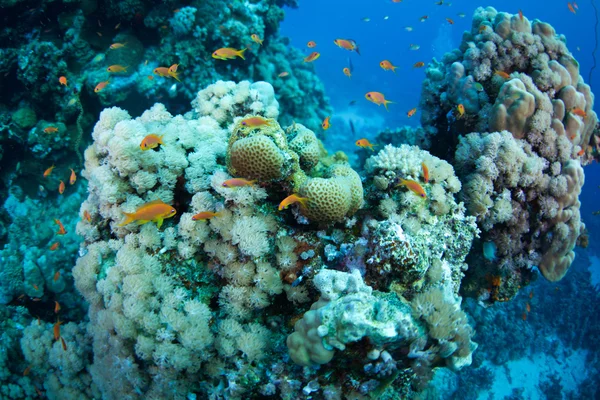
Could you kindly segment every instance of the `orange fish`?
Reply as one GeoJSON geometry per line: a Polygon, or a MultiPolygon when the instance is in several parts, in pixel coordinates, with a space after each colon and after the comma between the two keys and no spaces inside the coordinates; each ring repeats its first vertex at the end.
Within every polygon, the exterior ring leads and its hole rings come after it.
{"type": "Polygon", "coordinates": [[[67,78],[65,76],[61,76],[60,75],[59,80],[60,85],[68,86],[67,82],[67,78]]]}
{"type": "Polygon", "coordinates": [[[385,99],[384,95],[382,93],[378,92],[368,92],[365,96],[366,99],[370,101],[379,106],[382,104],[384,105],[387,111],[389,111],[388,107],[387,106],[388,103],[395,103],[393,102],[385,99]]]}
{"type": "Polygon", "coordinates": [[[317,45],[318,44],[314,41],[310,41],[307,43],[307,47],[312,48],[316,47],[317,45]]]}
{"type": "Polygon", "coordinates": [[[576,11],[573,6],[569,1],[567,5],[569,10],[570,11],[575,14],[576,14],[576,11]]]}
{"type": "Polygon", "coordinates": [[[330,116],[327,116],[323,121],[321,125],[324,131],[330,128],[330,116]]]}
{"type": "Polygon", "coordinates": [[[529,303],[527,303],[526,306],[526,311],[529,312],[531,311],[531,307],[529,303]]]}
{"type": "Polygon", "coordinates": [[[407,115],[410,119],[410,117],[414,116],[417,111],[417,110],[416,106],[415,108],[411,109],[407,112],[407,115]]]}
{"type": "Polygon", "coordinates": [[[574,108],[570,111],[573,115],[574,114],[583,118],[586,118],[587,116],[586,112],[580,108],[574,108]]]}
{"type": "Polygon", "coordinates": [[[350,68],[346,67],[342,69],[344,70],[343,71],[344,75],[345,75],[349,78],[351,78],[352,75],[351,72],[350,68]]]}
{"type": "Polygon", "coordinates": [[[522,316],[522,320],[525,321],[527,320],[527,313],[525,312],[523,312],[522,316]]]}
{"type": "Polygon", "coordinates": [[[425,63],[421,61],[419,62],[415,62],[417,63],[413,64],[413,68],[420,68],[424,66],[425,64],[425,63]]]}
{"type": "Polygon", "coordinates": [[[151,75],[149,75],[148,74],[147,79],[152,80],[155,78],[151,75]]]}
{"type": "Polygon", "coordinates": [[[36,284],[32,284],[33,288],[37,291],[39,290],[39,288],[36,284]]]}
{"type": "Polygon", "coordinates": [[[256,116],[252,117],[246,118],[241,121],[241,125],[248,127],[253,127],[251,128],[263,126],[265,125],[272,126],[272,121],[266,119],[260,116],[256,116]]]}
{"type": "Polygon", "coordinates": [[[192,216],[192,220],[197,221],[205,221],[210,219],[221,215],[221,213],[219,212],[204,211],[199,213],[192,216]]]}
{"type": "Polygon", "coordinates": [[[119,42],[111,44],[109,48],[113,50],[119,49],[125,47],[127,43],[128,42],[122,43],[117,43],[119,42]]]}
{"type": "Polygon", "coordinates": [[[59,229],[56,233],[59,235],[64,235],[67,233],[63,225],[59,219],[54,219],[55,225],[56,223],[59,227],[59,229]]]}
{"type": "Polygon", "coordinates": [[[454,23],[454,21],[452,19],[448,18],[446,18],[446,20],[449,24],[453,25],[454,23]]]}
{"type": "Polygon", "coordinates": [[[428,183],[429,181],[429,170],[427,166],[423,161],[421,164],[422,168],[423,178],[425,183],[428,183]]]}
{"type": "Polygon", "coordinates": [[[83,216],[84,214],[84,219],[88,221],[89,222],[91,222],[91,217],[90,213],[86,210],[84,210],[83,216]]]}
{"type": "Polygon", "coordinates": [[[320,57],[320,53],[318,52],[313,52],[303,59],[303,62],[312,62],[314,61],[320,57]]]}
{"type": "Polygon", "coordinates": [[[41,299],[39,298],[33,298],[32,301],[37,302],[41,301],[41,299]]]}
{"type": "Polygon", "coordinates": [[[248,186],[252,185],[256,183],[256,180],[250,180],[252,181],[242,178],[234,178],[226,180],[222,183],[223,188],[224,187],[230,188],[233,187],[239,187],[248,186]]]}
{"type": "Polygon", "coordinates": [[[463,115],[464,115],[465,111],[464,105],[462,103],[457,105],[457,111],[460,119],[463,115]]]}
{"type": "Polygon", "coordinates": [[[63,194],[65,190],[65,183],[61,180],[60,179],[59,189],[58,187],[59,194],[63,194]]]}
{"type": "Polygon", "coordinates": [[[61,336],[60,338],[62,345],[63,350],[66,351],[67,351],[67,346],[65,341],[63,337],[61,336]]]}
{"type": "Polygon", "coordinates": [[[414,193],[423,198],[427,198],[425,191],[421,185],[417,182],[413,180],[408,180],[401,178],[400,177],[400,181],[397,186],[404,186],[414,193]]]}
{"type": "Polygon", "coordinates": [[[163,140],[162,142],[163,135],[159,136],[155,134],[149,134],[144,138],[140,144],[140,148],[143,152],[144,151],[156,148],[160,145],[164,145],[163,140]]]}
{"type": "Polygon", "coordinates": [[[478,29],[478,32],[481,33],[486,30],[487,30],[487,25],[480,25],[478,29]]]}
{"type": "Polygon", "coordinates": [[[252,34],[251,37],[252,40],[256,43],[260,45],[264,44],[263,43],[263,39],[260,39],[258,35],[256,34],[252,34]]]}
{"type": "Polygon", "coordinates": [[[53,133],[58,132],[58,128],[53,126],[49,126],[44,129],[45,134],[46,133],[53,133]]]}
{"type": "Polygon", "coordinates": [[[334,39],[334,44],[343,49],[345,49],[349,51],[354,51],[358,54],[360,55],[359,49],[357,44],[354,40],[350,39],[336,39],[335,41],[334,39]]]}
{"type": "Polygon", "coordinates": [[[496,70],[495,73],[498,76],[502,77],[504,79],[509,79],[510,77],[510,75],[504,71],[496,70]]]}
{"type": "Polygon", "coordinates": [[[585,154],[585,149],[583,148],[581,149],[577,152],[577,155],[581,157],[582,156],[585,154]]]}
{"type": "Polygon", "coordinates": [[[175,64],[168,68],[166,67],[158,67],[153,70],[153,73],[158,75],[162,77],[171,77],[175,79],[180,82],[180,79],[178,78],[178,74],[176,71],[177,67],[174,67],[174,66],[179,64],[175,64]],[[171,68],[173,68],[173,66],[175,71],[172,71],[171,68]]]}
{"type": "Polygon", "coordinates": [[[292,194],[280,202],[278,209],[280,211],[284,209],[286,209],[291,205],[297,203],[302,207],[306,207],[309,199],[307,198],[301,197],[296,194],[292,194]]]}
{"type": "Polygon", "coordinates": [[[73,169],[69,169],[71,170],[71,174],[69,180],[69,184],[72,185],[76,182],[76,175],[73,169]]]}
{"type": "Polygon", "coordinates": [[[279,72],[278,77],[283,78],[281,77],[286,77],[290,74],[289,73],[285,71],[280,73],[279,72]]]}
{"type": "Polygon", "coordinates": [[[56,242],[52,244],[49,248],[50,251],[55,251],[59,246],[59,242],[56,242]]]}
{"type": "Polygon", "coordinates": [[[52,166],[46,170],[44,172],[44,178],[46,178],[51,174],[53,169],[54,169],[54,165],[52,166]]]}
{"type": "Polygon", "coordinates": [[[96,94],[97,93],[101,91],[109,84],[109,80],[105,81],[103,81],[97,84],[97,85],[94,90],[96,94]]]}
{"type": "Polygon", "coordinates": [[[23,372],[23,376],[28,376],[31,370],[32,366],[33,365],[29,365],[23,372]]]}
{"type": "Polygon", "coordinates": [[[168,73],[171,75],[177,72],[179,64],[172,64],[168,69],[168,73]]]}
{"type": "Polygon", "coordinates": [[[534,291],[532,289],[529,294],[529,298],[532,299],[534,295],[534,291]]]}
{"type": "Polygon", "coordinates": [[[56,271],[53,277],[53,281],[56,282],[60,277],[60,271],[56,271]]]}
{"type": "Polygon", "coordinates": [[[524,19],[524,18],[522,10],[519,9],[518,13],[519,17],[519,18],[522,22],[524,19]]]}
{"type": "Polygon", "coordinates": [[[61,336],[60,333],[60,325],[63,323],[59,320],[56,320],[58,321],[54,324],[53,329],[54,339],[58,341],[61,336]]]}
{"type": "Polygon", "coordinates": [[[372,151],[374,151],[373,147],[377,146],[379,145],[370,143],[368,139],[364,138],[362,139],[360,139],[355,142],[356,146],[363,148],[368,148],[372,151]]]}
{"type": "Polygon", "coordinates": [[[59,302],[57,301],[55,301],[55,305],[54,312],[55,314],[59,312],[61,308],[59,302]]]}
{"type": "Polygon", "coordinates": [[[392,64],[389,60],[384,60],[379,63],[379,64],[381,68],[387,71],[388,70],[392,70],[395,74],[395,69],[398,67],[393,65],[392,64]]]}
{"type": "Polygon", "coordinates": [[[221,60],[227,60],[234,59],[237,57],[239,57],[245,60],[244,53],[247,49],[248,48],[237,50],[234,48],[220,48],[212,53],[212,58],[218,59],[221,60]]]}
{"type": "Polygon", "coordinates": [[[118,65],[112,65],[108,67],[107,68],[107,72],[114,73],[126,73],[127,71],[128,66],[124,66],[120,65],[116,64],[118,65]]]}
{"type": "Polygon", "coordinates": [[[158,230],[162,226],[164,219],[173,217],[176,213],[176,209],[160,200],[155,200],[144,204],[133,213],[123,213],[127,218],[117,226],[124,226],[135,221],[139,224],[144,224],[150,221],[156,222],[158,230]]]}

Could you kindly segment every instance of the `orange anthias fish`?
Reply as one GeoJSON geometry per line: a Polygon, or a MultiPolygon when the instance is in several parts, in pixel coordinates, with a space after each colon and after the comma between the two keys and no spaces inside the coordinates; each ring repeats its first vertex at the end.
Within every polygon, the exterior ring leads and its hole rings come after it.
{"type": "Polygon", "coordinates": [[[59,320],[56,320],[58,321],[54,324],[53,329],[54,339],[58,341],[61,336],[60,333],[60,325],[63,323],[59,320]]]}
{"type": "Polygon", "coordinates": [[[59,219],[54,219],[55,225],[56,223],[59,227],[59,229],[56,233],[59,235],[64,235],[67,233],[63,225],[59,219]]]}
{"type": "Polygon", "coordinates": [[[153,73],[158,75],[162,77],[171,77],[175,79],[180,82],[180,80],[178,77],[177,68],[178,64],[175,64],[168,68],[166,67],[158,67],[153,70],[153,73]]]}
{"type": "Polygon", "coordinates": [[[61,336],[60,338],[63,350],[63,351],[67,351],[67,346],[65,341],[63,337],[61,336]]]}
{"type": "Polygon", "coordinates": [[[107,72],[114,73],[126,73],[127,71],[128,66],[124,66],[120,65],[116,64],[118,65],[112,65],[108,67],[107,68],[107,72]]]}
{"type": "Polygon", "coordinates": [[[335,41],[334,39],[334,44],[343,49],[345,49],[349,51],[354,51],[358,54],[360,55],[359,49],[357,44],[354,40],[350,39],[336,39],[335,41]]]}
{"type": "Polygon", "coordinates": [[[55,301],[55,305],[54,312],[55,314],[59,312],[61,308],[59,302],[57,301],[55,301]]]}
{"type": "Polygon", "coordinates": [[[330,116],[327,116],[323,121],[321,125],[323,130],[325,130],[329,129],[331,125],[330,124],[330,116]]]}
{"type": "Polygon", "coordinates": [[[352,74],[350,68],[346,67],[342,69],[344,70],[343,71],[344,75],[345,75],[349,78],[351,78],[352,74]]]}
{"type": "Polygon", "coordinates": [[[422,168],[423,178],[425,183],[428,183],[429,181],[429,170],[427,166],[423,161],[421,164],[422,168]]]}
{"type": "Polygon", "coordinates": [[[91,222],[91,215],[88,210],[84,210],[84,211],[83,215],[85,220],[89,222],[91,222]]]}
{"type": "Polygon", "coordinates": [[[59,194],[63,194],[65,190],[65,184],[61,179],[60,181],[58,190],[59,192],[59,194]]]}
{"type": "Polygon", "coordinates": [[[31,370],[32,366],[33,365],[29,365],[23,372],[23,376],[28,376],[31,370]]]}
{"type": "Polygon", "coordinates": [[[286,209],[291,205],[297,203],[302,207],[306,207],[309,200],[308,198],[301,197],[296,194],[292,194],[280,202],[278,209],[280,211],[286,209]]]}
{"type": "Polygon", "coordinates": [[[60,278],[60,271],[56,271],[53,277],[53,281],[55,282],[59,280],[58,279],[60,278]]]}
{"type": "Polygon", "coordinates": [[[368,92],[365,96],[366,99],[380,106],[382,103],[388,112],[389,110],[387,106],[388,103],[395,103],[393,102],[385,99],[384,95],[382,93],[378,92],[368,92]]]}
{"type": "Polygon", "coordinates": [[[95,93],[97,93],[101,91],[109,84],[109,80],[105,81],[103,81],[97,84],[97,85],[94,90],[95,93]]]}
{"type": "Polygon", "coordinates": [[[581,157],[582,156],[585,154],[585,149],[583,148],[581,149],[577,152],[577,156],[581,157]]]}
{"type": "Polygon", "coordinates": [[[318,44],[314,41],[310,41],[307,43],[307,47],[312,48],[316,47],[317,45],[318,44]]]}
{"type": "Polygon", "coordinates": [[[534,290],[531,290],[529,294],[529,298],[532,299],[534,295],[534,290]]]}
{"type": "Polygon", "coordinates": [[[272,126],[272,121],[266,119],[260,116],[256,116],[252,117],[246,118],[241,121],[241,125],[248,127],[258,127],[266,125],[271,126],[272,126]]]}
{"type": "Polygon", "coordinates": [[[526,306],[526,310],[527,312],[531,312],[531,307],[529,303],[527,303],[526,306]]]}
{"type": "Polygon", "coordinates": [[[69,169],[71,170],[71,174],[69,180],[69,184],[71,185],[75,184],[77,178],[75,173],[73,169],[69,169]]]}
{"type": "Polygon", "coordinates": [[[264,44],[263,43],[263,40],[259,38],[260,37],[256,34],[252,34],[251,37],[252,40],[256,43],[260,45],[264,44]]]}
{"type": "Polygon", "coordinates": [[[127,218],[117,226],[124,226],[130,223],[135,222],[141,225],[151,221],[156,222],[158,230],[162,226],[164,219],[173,217],[176,213],[175,208],[170,205],[165,203],[161,200],[156,200],[147,203],[138,208],[134,213],[123,213],[127,218]]]}
{"type": "Polygon", "coordinates": [[[65,76],[61,76],[60,75],[59,80],[60,85],[68,86],[67,82],[67,78],[65,76]]]}
{"type": "Polygon", "coordinates": [[[457,111],[460,119],[465,113],[465,109],[463,104],[458,104],[457,109],[457,111]]]}
{"type": "Polygon", "coordinates": [[[498,76],[503,77],[501,78],[506,79],[510,78],[510,75],[504,71],[496,70],[495,73],[498,76]]]}
{"type": "Polygon", "coordinates": [[[417,182],[413,180],[408,180],[401,178],[400,177],[400,181],[397,186],[404,186],[414,193],[423,198],[427,198],[425,191],[421,185],[417,182]]]}
{"type": "Polygon", "coordinates": [[[234,48],[220,48],[212,53],[212,58],[218,59],[221,60],[227,60],[234,59],[237,57],[239,57],[245,60],[244,53],[247,49],[247,48],[242,49],[238,50],[234,48]]]}
{"type": "Polygon", "coordinates": [[[59,242],[56,242],[52,244],[49,249],[51,251],[55,251],[59,246],[59,242]]]}
{"type": "Polygon", "coordinates": [[[574,114],[583,118],[587,117],[587,115],[585,111],[580,108],[573,108],[570,112],[574,114]]]}
{"type": "Polygon", "coordinates": [[[141,141],[140,146],[140,150],[144,151],[156,148],[160,145],[164,145],[164,144],[162,140],[163,136],[159,136],[155,134],[149,134],[141,141]]]}
{"type": "Polygon", "coordinates": [[[316,60],[320,57],[320,53],[318,52],[313,52],[303,59],[303,62],[312,62],[316,60]]]}
{"type": "Polygon", "coordinates": [[[395,69],[398,67],[393,65],[392,64],[389,60],[384,60],[379,63],[379,64],[381,68],[387,71],[388,70],[392,70],[395,74],[395,69]]]}
{"type": "Polygon", "coordinates": [[[527,320],[527,313],[525,312],[523,312],[522,316],[522,320],[525,321],[527,320]]]}
{"type": "Polygon", "coordinates": [[[46,133],[54,133],[58,132],[58,128],[54,126],[49,126],[44,129],[45,134],[46,133]]]}
{"type": "Polygon", "coordinates": [[[121,43],[117,43],[119,42],[111,44],[109,48],[113,50],[119,49],[125,47],[127,43],[128,42],[121,43]]]}
{"type": "Polygon", "coordinates": [[[415,62],[417,63],[413,64],[413,68],[420,68],[424,66],[425,64],[425,63],[421,61],[419,62],[415,62]]]}
{"type": "Polygon", "coordinates": [[[250,186],[256,183],[256,180],[249,180],[242,178],[234,178],[226,180],[222,183],[223,188],[224,187],[230,188],[234,187],[237,187],[250,186]]]}
{"type": "Polygon", "coordinates": [[[575,14],[576,14],[576,11],[573,6],[569,1],[567,5],[569,10],[570,11],[575,14]]]}
{"type": "Polygon", "coordinates": [[[219,212],[204,211],[196,214],[192,216],[192,220],[197,221],[205,221],[210,219],[221,215],[221,213],[219,212]]]}
{"type": "Polygon", "coordinates": [[[362,139],[360,139],[355,142],[356,146],[363,148],[368,148],[372,151],[374,151],[374,147],[379,145],[370,143],[368,139],[364,138],[362,139]]]}
{"type": "Polygon", "coordinates": [[[446,18],[446,20],[449,24],[453,25],[454,23],[454,21],[450,18],[446,18]]]}
{"type": "Polygon", "coordinates": [[[519,9],[518,13],[520,21],[523,21],[524,19],[523,13],[522,10],[519,9]]]}
{"type": "Polygon", "coordinates": [[[407,115],[409,118],[415,115],[417,111],[417,110],[416,106],[415,108],[411,109],[407,112],[407,115]]]}

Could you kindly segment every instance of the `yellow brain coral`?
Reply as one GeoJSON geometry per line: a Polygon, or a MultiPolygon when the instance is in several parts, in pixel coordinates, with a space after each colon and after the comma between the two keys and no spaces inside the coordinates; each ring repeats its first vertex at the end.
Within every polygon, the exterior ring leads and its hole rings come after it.
{"type": "Polygon", "coordinates": [[[238,140],[230,147],[230,171],[235,175],[250,179],[270,180],[283,178],[284,163],[286,158],[284,154],[269,137],[261,135],[238,140]]]}

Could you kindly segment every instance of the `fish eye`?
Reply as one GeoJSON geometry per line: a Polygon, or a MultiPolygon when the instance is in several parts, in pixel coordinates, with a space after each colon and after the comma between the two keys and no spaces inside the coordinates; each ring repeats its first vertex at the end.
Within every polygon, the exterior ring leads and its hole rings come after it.
{"type": "Polygon", "coordinates": [[[369,94],[367,94],[367,97],[371,97],[371,95],[369,94]]]}
{"type": "Polygon", "coordinates": [[[171,209],[171,213],[174,213],[172,214],[176,213],[176,210],[175,209],[171,209]]]}

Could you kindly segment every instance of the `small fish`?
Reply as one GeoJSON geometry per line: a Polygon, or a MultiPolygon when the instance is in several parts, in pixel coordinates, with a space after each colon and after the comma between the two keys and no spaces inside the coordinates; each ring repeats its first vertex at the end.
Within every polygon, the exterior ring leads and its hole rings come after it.
{"type": "Polygon", "coordinates": [[[65,341],[63,337],[61,336],[60,338],[63,350],[63,351],[67,351],[67,346],[65,341]]]}
{"type": "Polygon", "coordinates": [[[226,180],[222,183],[222,187],[232,188],[233,187],[237,187],[250,186],[255,184],[257,180],[249,180],[242,178],[233,178],[226,180]]]}
{"type": "Polygon", "coordinates": [[[370,19],[371,18],[365,17],[361,19],[361,20],[365,22],[369,22],[372,20],[370,19]]]}
{"type": "Polygon", "coordinates": [[[29,365],[23,372],[23,376],[28,376],[32,368],[32,365],[29,365]]]}
{"type": "Polygon", "coordinates": [[[344,75],[345,75],[349,78],[351,78],[352,74],[350,70],[350,68],[346,67],[342,69],[344,70],[343,71],[344,75]]]}
{"type": "Polygon", "coordinates": [[[35,297],[37,298],[32,298],[32,301],[37,302],[41,301],[41,298],[39,298],[35,297]]]}
{"type": "Polygon", "coordinates": [[[379,63],[379,64],[382,69],[388,71],[388,70],[392,70],[395,74],[395,68],[396,70],[397,66],[395,66],[388,60],[384,60],[379,63]]]}
{"type": "Polygon", "coordinates": [[[220,48],[212,53],[212,58],[218,59],[221,60],[227,60],[234,59],[237,57],[239,57],[245,60],[244,53],[247,49],[247,48],[242,49],[238,50],[234,48],[220,48]]]}
{"type": "Polygon", "coordinates": [[[586,112],[580,108],[574,108],[569,111],[573,114],[574,114],[583,118],[586,118],[587,116],[586,112]]]}
{"type": "Polygon", "coordinates": [[[582,156],[585,154],[585,149],[583,148],[581,149],[577,152],[577,156],[581,157],[582,156]]]}
{"type": "Polygon", "coordinates": [[[327,116],[323,121],[321,125],[323,130],[325,130],[329,129],[331,125],[330,124],[330,116],[327,116]]]}
{"type": "Polygon", "coordinates": [[[261,38],[256,34],[252,34],[251,37],[252,40],[256,43],[262,46],[263,42],[263,39],[259,39],[261,38]]]}
{"type": "Polygon", "coordinates": [[[156,222],[158,230],[162,226],[164,219],[173,217],[176,213],[176,209],[160,200],[155,200],[144,204],[133,213],[123,213],[127,218],[117,226],[124,226],[130,223],[135,222],[141,225],[151,221],[156,222]]]}
{"type": "Polygon", "coordinates": [[[246,118],[241,121],[241,125],[254,128],[254,127],[258,127],[267,125],[268,126],[272,126],[272,120],[269,120],[264,118],[260,116],[256,116],[252,117],[246,118]]]}
{"type": "Polygon", "coordinates": [[[53,281],[55,282],[59,280],[58,279],[60,278],[60,271],[56,271],[53,277],[53,281]]]}
{"type": "Polygon", "coordinates": [[[481,33],[486,30],[487,30],[488,26],[483,24],[479,26],[478,31],[480,33],[481,33]]]}
{"type": "Polygon", "coordinates": [[[385,17],[382,19],[387,20],[389,19],[389,16],[385,15],[387,16],[383,16],[385,17]]]}
{"type": "Polygon", "coordinates": [[[58,301],[55,301],[54,313],[56,314],[57,313],[60,311],[61,307],[58,301]]]}
{"type": "Polygon", "coordinates": [[[425,64],[424,62],[420,61],[413,64],[413,68],[422,68],[425,64]]]}
{"type": "Polygon", "coordinates": [[[461,118],[465,113],[465,109],[463,104],[462,103],[457,105],[458,118],[461,118]]]}
{"type": "Polygon", "coordinates": [[[128,66],[124,66],[116,64],[117,65],[112,65],[106,68],[107,72],[114,73],[126,73],[127,71],[128,66]]]}
{"type": "Polygon", "coordinates": [[[127,43],[128,42],[120,43],[117,42],[112,44],[108,47],[112,50],[120,49],[125,47],[127,43]]]}
{"type": "Polygon", "coordinates": [[[576,14],[576,11],[573,6],[569,1],[567,5],[569,10],[569,11],[573,13],[574,14],[576,14]]]}
{"type": "Polygon", "coordinates": [[[59,246],[59,242],[56,242],[52,244],[49,248],[50,251],[55,251],[59,246]]]}
{"type": "Polygon", "coordinates": [[[461,18],[465,18],[466,14],[464,13],[458,13],[457,16],[461,18]]]}
{"type": "Polygon", "coordinates": [[[105,81],[103,81],[97,84],[97,85],[94,90],[96,94],[97,93],[101,91],[109,84],[109,80],[105,81]]]}
{"type": "Polygon", "coordinates": [[[411,109],[407,112],[407,115],[410,119],[410,117],[414,116],[417,111],[417,110],[416,106],[415,108],[411,109]]]}
{"type": "Polygon", "coordinates": [[[429,170],[427,166],[423,161],[421,164],[422,168],[423,178],[425,183],[428,183],[429,181],[429,170]]]}
{"type": "Polygon", "coordinates": [[[532,299],[534,295],[534,290],[531,290],[529,293],[529,298],[532,299]]]}
{"type": "Polygon", "coordinates": [[[320,53],[318,52],[313,52],[303,59],[303,62],[312,62],[319,58],[320,57],[320,53]]]}
{"type": "Polygon", "coordinates": [[[478,92],[482,92],[484,89],[483,85],[479,84],[481,83],[475,82],[474,85],[473,85],[478,92]]]}
{"type": "Polygon", "coordinates": [[[162,142],[163,135],[159,136],[155,134],[149,134],[141,141],[140,146],[140,150],[144,151],[156,148],[160,145],[164,145],[163,140],[162,142]]]}
{"type": "Polygon", "coordinates": [[[411,50],[415,51],[420,49],[420,45],[416,44],[410,44],[409,46],[410,50],[411,50]]]}
{"type": "Polygon", "coordinates": [[[287,209],[290,205],[297,203],[302,207],[306,207],[309,200],[308,198],[298,196],[297,194],[292,194],[281,201],[277,210],[282,211],[283,209],[287,209]]]}
{"type": "Polygon", "coordinates": [[[527,303],[526,306],[526,310],[528,313],[531,312],[531,307],[529,303],[527,303]]]}
{"type": "Polygon", "coordinates": [[[178,78],[178,74],[176,71],[177,66],[176,68],[175,66],[175,72],[170,72],[170,68],[174,67],[173,66],[173,65],[170,67],[158,67],[153,70],[153,73],[158,75],[162,77],[171,77],[175,79],[180,82],[180,79],[178,78]]]}
{"type": "Polygon", "coordinates": [[[579,8],[576,2],[574,2],[572,3],[575,10],[578,10],[579,8]]]}
{"type": "Polygon", "coordinates": [[[56,320],[58,321],[54,324],[53,329],[54,339],[58,341],[61,336],[60,333],[60,325],[63,323],[59,320],[56,320]]]}
{"type": "Polygon", "coordinates": [[[72,100],[71,98],[67,104],[67,106],[70,106],[68,107],[75,105],[77,101],[77,99],[76,98],[72,98],[72,100]]]}
{"type": "Polygon", "coordinates": [[[56,223],[59,227],[59,229],[56,233],[59,235],[64,235],[67,233],[63,225],[59,219],[54,219],[55,225],[56,223]]]}
{"type": "Polygon", "coordinates": [[[60,75],[59,80],[60,85],[68,86],[67,82],[67,78],[65,76],[61,76],[60,75]]]}
{"type": "Polygon", "coordinates": [[[88,210],[84,210],[83,216],[86,221],[91,222],[91,215],[88,210]]]}
{"type": "Polygon", "coordinates": [[[307,43],[307,47],[312,48],[316,47],[317,45],[318,44],[314,41],[310,41],[307,43]]]}
{"type": "Polygon", "coordinates": [[[36,284],[32,284],[33,288],[37,291],[39,290],[39,288],[36,284]]]}
{"type": "Polygon", "coordinates": [[[368,92],[365,96],[366,99],[370,101],[379,106],[379,105],[383,104],[387,111],[389,111],[388,107],[387,106],[388,103],[395,103],[393,102],[385,99],[384,95],[382,93],[378,92],[368,92]]]}
{"type": "Polygon", "coordinates": [[[518,12],[519,17],[520,21],[523,21],[524,19],[523,13],[521,9],[519,9],[518,12]]]}
{"type": "Polygon", "coordinates": [[[93,64],[94,63],[97,63],[103,61],[105,57],[106,56],[102,53],[98,54],[92,59],[93,64]]]}
{"type": "Polygon", "coordinates": [[[104,36],[102,34],[102,33],[97,31],[96,34],[100,37],[104,36]]]}
{"type": "Polygon", "coordinates": [[[120,28],[121,24],[121,22],[120,22],[116,24],[114,28],[116,30],[118,30],[120,28]]]}
{"type": "Polygon", "coordinates": [[[395,186],[404,186],[411,191],[419,196],[423,198],[427,198],[425,191],[421,185],[417,182],[413,180],[408,180],[401,178],[400,177],[400,182],[395,186]]]}
{"type": "Polygon", "coordinates": [[[72,185],[75,183],[77,178],[75,173],[73,169],[69,169],[71,170],[71,174],[69,180],[69,184],[72,185]]]}
{"type": "Polygon", "coordinates": [[[351,106],[355,105],[357,101],[356,100],[352,100],[347,104],[350,106],[351,106]]]}
{"type": "Polygon", "coordinates": [[[154,80],[154,77],[152,75],[148,75],[147,78],[149,80],[154,80]]]}
{"type": "Polygon", "coordinates": [[[59,194],[63,194],[65,190],[65,184],[61,179],[60,181],[58,190],[59,192],[59,194]]]}
{"type": "Polygon", "coordinates": [[[279,73],[278,76],[279,77],[281,78],[289,76],[289,73],[286,71],[279,73]]]}
{"type": "Polygon", "coordinates": [[[409,31],[407,32],[411,32],[413,31],[413,27],[411,26],[407,26],[403,28],[405,29],[403,30],[409,31]]]}
{"type": "Polygon", "coordinates": [[[527,320],[527,313],[525,312],[523,312],[522,316],[522,320],[525,321],[527,320]]]}
{"type": "Polygon", "coordinates": [[[454,21],[450,18],[446,18],[446,21],[451,25],[455,24],[454,23],[454,21]]]}
{"type": "Polygon", "coordinates": [[[428,15],[426,15],[422,16],[419,20],[421,21],[419,22],[424,22],[429,18],[428,15]]]}
{"type": "Polygon", "coordinates": [[[354,51],[358,54],[360,55],[359,48],[357,44],[354,40],[350,39],[335,39],[334,42],[337,46],[343,49],[350,51],[354,51]]]}
{"type": "Polygon", "coordinates": [[[192,220],[195,221],[205,221],[210,219],[221,215],[221,213],[219,212],[204,211],[196,214],[192,216],[192,220]]]}
{"type": "Polygon", "coordinates": [[[499,76],[504,79],[509,79],[510,77],[511,76],[507,73],[503,71],[497,70],[494,71],[495,75],[499,76]]]}
{"type": "Polygon", "coordinates": [[[360,139],[355,142],[355,145],[362,148],[368,148],[372,151],[374,151],[374,147],[379,145],[370,143],[368,139],[364,138],[362,139],[360,139]]]}
{"type": "Polygon", "coordinates": [[[44,129],[45,134],[46,133],[54,133],[58,132],[58,128],[54,126],[49,126],[44,129]]]}

